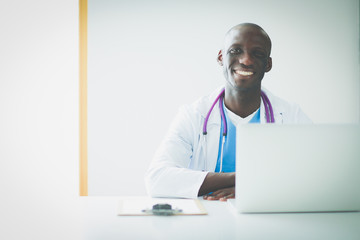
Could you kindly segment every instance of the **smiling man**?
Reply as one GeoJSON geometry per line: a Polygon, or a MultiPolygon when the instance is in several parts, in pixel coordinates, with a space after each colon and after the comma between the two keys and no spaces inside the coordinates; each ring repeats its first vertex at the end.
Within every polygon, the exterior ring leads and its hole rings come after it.
{"type": "Polygon", "coordinates": [[[272,58],[270,57],[271,49],[271,41],[265,31],[257,25],[247,23],[238,25],[230,29],[225,38],[224,48],[219,52],[217,60],[220,65],[223,66],[223,70],[226,81],[225,90],[225,106],[231,111],[243,118],[248,116],[260,107],[261,82],[265,73],[270,71],[272,67],[272,58]]]}
{"type": "Polygon", "coordinates": [[[289,103],[275,96],[260,86],[265,73],[270,71],[272,67],[271,48],[271,41],[268,35],[260,26],[250,23],[244,23],[235,26],[228,31],[225,37],[224,46],[219,52],[217,58],[218,64],[222,66],[225,79],[225,86],[191,104],[181,108],[168,133],[155,155],[152,163],[145,177],[146,185],[149,194],[154,197],[173,197],[194,198],[201,196],[208,200],[223,200],[235,197],[235,168],[236,124],[258,123],[262,124],[269,123],[281,124],[286,123],[311,123],[310,119],[302,112],[298,105],[289,103]]]}

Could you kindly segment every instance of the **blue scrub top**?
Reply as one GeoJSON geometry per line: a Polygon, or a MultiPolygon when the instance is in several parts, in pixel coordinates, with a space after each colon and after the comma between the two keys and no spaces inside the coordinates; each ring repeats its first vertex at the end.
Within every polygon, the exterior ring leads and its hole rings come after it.
{"type": "MultiPolygon", "coordinates": [[[[228,117],[226,108],[222,102],[225,115],[225,119],[227,123],[227,134],[225,137],[225,141],[223,151],[223,155],[222,172],[235,172],[236,146],[236,127],[228,117]]],[[[224,124],[222,120],[221,122],[220,137],[219,144],[219,148],[217,162],[215,172],[219,172],[220,171],[221,153],[222,141],[224,124]]],[[[253,117],[249,122],[250,123],[260,123],[260,108],[259,108],[253,117]]]]}

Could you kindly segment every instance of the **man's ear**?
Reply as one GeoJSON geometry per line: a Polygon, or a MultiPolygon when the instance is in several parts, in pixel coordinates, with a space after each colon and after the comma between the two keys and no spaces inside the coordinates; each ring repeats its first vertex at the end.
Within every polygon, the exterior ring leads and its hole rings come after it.
{"type": "Polygon", "coordinates": [[[222,50],[220,50],[217,57],[217,61],[220,66],[223,66],[223,61],[222,50]]]}
{"type": "Polygon", "coordinates": [[[272,59],[270,56],[267,61],[267,65],[265,71],[265,72],[269,72],[272,68],[272,59]]]}

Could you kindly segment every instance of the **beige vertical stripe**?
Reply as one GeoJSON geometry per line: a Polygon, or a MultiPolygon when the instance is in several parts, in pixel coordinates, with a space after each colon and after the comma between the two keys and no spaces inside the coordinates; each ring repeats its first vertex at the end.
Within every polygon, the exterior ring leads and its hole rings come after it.
{"type": "Polygon", "coordinates": [[[87,0],[79,0],[79,70],[80,92],[79,94],[80,98],[80,137],[80,168],[79,166],[80,174],[79,173],[80,178],[79,180],[80,186],[80,196],[88,196],[88,162],[87,139],[87,8],[87,0]]]}

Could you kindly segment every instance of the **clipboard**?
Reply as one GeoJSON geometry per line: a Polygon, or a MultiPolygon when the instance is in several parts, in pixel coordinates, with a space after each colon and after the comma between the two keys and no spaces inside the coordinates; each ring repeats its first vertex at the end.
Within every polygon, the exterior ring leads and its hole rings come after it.
{"type": "Polygon", "coordinates": [[[162,198],[140,197],[133,197],[129,198],[124,198],[119,200],[118,204],[117,215],[120,216],[152,216],[154,215],[145,210],[152,209],[153,206],[157,204],[170,204],[173,209],[179,209],[182,211],[173,215],[207,215],[208,213],[199,199],[184,199],[162,198]]]}

